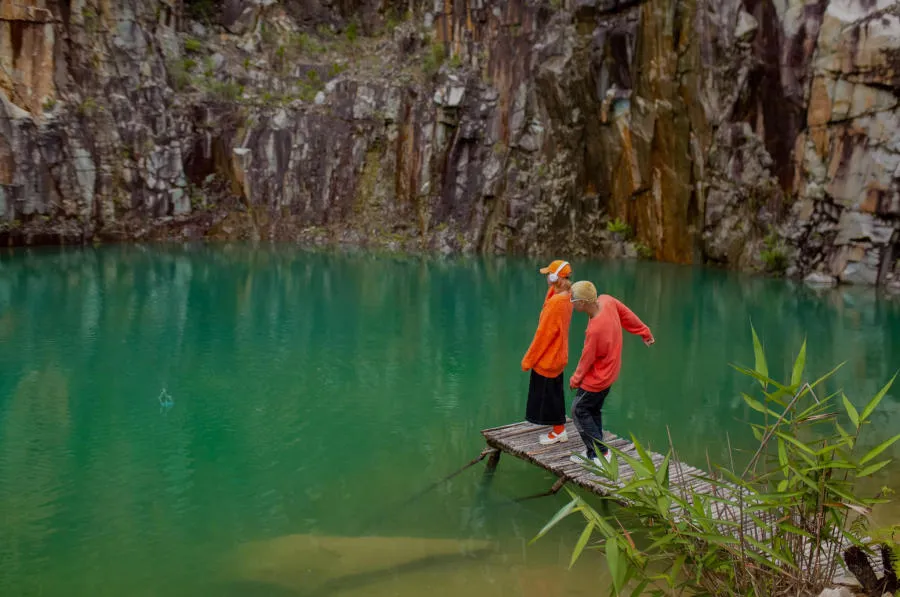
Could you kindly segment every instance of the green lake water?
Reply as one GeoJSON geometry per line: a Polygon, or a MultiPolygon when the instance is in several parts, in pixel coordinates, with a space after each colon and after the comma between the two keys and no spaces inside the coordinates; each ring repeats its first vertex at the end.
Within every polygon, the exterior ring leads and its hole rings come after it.
{"type": "MultiPolygon", "coordinates": [[[[506,456],[489,487],[481,485],[481,465],[407,504],[404,500],[480,454],[480,429],[522,420],[528,379],[518,366],[532,336],[546,286],[535,262],[519,259],[443,259],[228,245],[19,250],[0,253],[0,595],[84,596],[477,595],[601,595],[609,590],[600,556],[590,552],[570,571],[567,564],[581,524],[574,519],[532,546],[527,544],[565,500],[564,496],[521,502],[514,499],[546,490],[554,480],[542,471],[506,456]]],[[[737,448],[753,444],[745,422],[753,416],[739,396],[755,386],[728,363],[752,364],[751,318],[767,348],[774,377],[789,377],[791,359],[807,336],[811,376],[847,361],[829,388],[843,387],[856,404],[863,403],[900,368],[900,302],[881,299],[870,289],[812,290],[802,285],[708,269],[650,263],[574,261],[576,273],[629,305],[651,328],[658,342],[651,349],[626,334],[623,370],[604,411],[608,428],[662,447],[669,429],[683,460],[696,465],[724,458],[726,435],[737,448]]],[[[883,401],[866,442],[873,446],[900,429],[900,389],[883,401]]],[[[571,333],[570,372],[580,351],[586,319],[575,313],[571,333]]],[[[894,464],[871,483],[900,489],[900,465],[894,464]]],[[[881,521],[900,522],[900,509],[891,505],[878,512],[881,521]]]]}

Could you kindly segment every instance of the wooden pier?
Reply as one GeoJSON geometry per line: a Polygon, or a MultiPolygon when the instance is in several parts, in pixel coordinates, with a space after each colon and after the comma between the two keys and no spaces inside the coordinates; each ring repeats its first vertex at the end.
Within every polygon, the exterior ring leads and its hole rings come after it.
{"type": "MultiPolygon", "coordinates": [[[[569,441],[546,446],[539,443],[539,434],[548,427],[521,422],[484,430],[482,434],[489,448],[483,455],[490,453],[487,469],[491,474],[497,466],[502,452],[532,463],[557,476],[557,481],[545,495],[555,494],[566,484],[574,484],[599,496],[608,497],[613,489],[608,480],[597,475],[582,463],[573,462],[570,458],[573,453],[580,453],[585,447],[573,423],[568,419],[566,426],[569,441]]],[[[674,491],[683,490],[685,495],[705,495],[734,498],[738,494],[724,495],[732,487],[735,492],[739,491],[737,486],[714,486],[704,479],[711,477],[708,472],[672,459],[669,465],[669,482],[674,491]]],[[[771,541],[773,535],[779,533],[774,516],[752,519],[745,514],[741,523],[743,534],[763,543],[771,541]]],[[[738,533],[733,522],[742,517],[735,507],[725,504],[723,500],[710,500],[711,510],[722,521],[733,521],[732,525],[719,527],[722,532],[738,533]]],[[[635,458],[640,458],[631,442],[604,432],[604,443],[635,458]]],[[[634,471],[620,459],[618,485],[623,487],[634,475],[634,471]]],[[[853,576],[840,564],[834,582],[855,583],[853,576]]],[[[823,546],[814,558],[802,558],[813,566],[824,565],[824,556],[827,546],[823,546]]],[[[649,452],[654,466],[658,467],[666,458],[661,454],[649,452]]],[[[676,503],[672,508],[676,519],[688,516],[676,503]]],[[[880,562],[873,562],[873,567],[879,575],[884,571],[880,562]]],[[[842,549],[849,547],[849,543],[844,543],[842,549]]]]}
{"type": "MultiPolygon", "coordinates": [[[[607,496],[612,488],[581,463],[572,462],[569,457],[574,453],[583,451],[585,447],[573,423],[568,421],[566,427],[569,441],[546,446],[539,443],[539,434],[548,427],[521,422],[481,431],[489,447],[532,463],[559,477],[559,487],[566,483],[572,483],[601,496],[607,496]]],[[[711,493],[712,487],[702,479],[709,476],[706,472],[673,460],[670,464],[670,483],[698,493],[711,493]]],[[[604,436],[604,443],[625,453],[638,457],[630,441],[619,438],[606,432],[604,436]]],[[[632,478],[634,472],[624,463],[620,463],[619,480],[622,486],[632,478]]],[[[664,455],[651,452],[651,458],[657,467],[664,461],[664,455]]]]}

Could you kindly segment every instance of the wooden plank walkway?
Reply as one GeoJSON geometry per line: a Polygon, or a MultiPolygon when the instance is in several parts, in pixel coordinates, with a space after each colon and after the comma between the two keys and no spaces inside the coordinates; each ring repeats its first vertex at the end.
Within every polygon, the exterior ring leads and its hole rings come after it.
{"type": "MultiPolygon", "coordinates": [[[[525,422],[520,422],[483,430],[482,434],[489,447],[532,463],[555,475],[559,479],[553,488],[554,492],[568,482],[601,496],[608,496],[612,488],[609,481],[596,475],[581,463],[572,462],[569,457],[574,453],[580,453],[585,447],[573,423],[568,419],[566,426],[569,441],[546,446],[539,443],[539,434],[548,428],[525,422]]],[[[710,504],[714,514],[723,521],[733,521],[731,525],[723,524],[720,528],[720,532],[738,534],[735,523],[740,517],[744,534],[763,543],[769,542],[778,531],[773,514],[755,520],[746,513],[742,518],[738,508],[713,500],[710,504]]],[[[729,496],[722,494],[728,490],[721,487],[714,487],[704,479],[710,476],[707,471],[673,460],[669,468],[670,486],[681,488],[684,495],[697,494],[733,498],[737,497],[738,488],[733,486],[735,493],[729,496]]],[[[604,443],[637,458],[638,454],[631,442],[605,432],[604,443]]],[[[624,486],[634,476],[634,471],[620,460],[619,465],[619,487],[624,486]]],[[[802,559],[812,567],[817,567],[825,564],[826,544],[813,559],[808,554],[802,559]]],[[[851,574],[840,564],[835,578],[836,582],[853,581],[851,574]]],[[[650,456],[655,466],[659,466],[666,458],[661,454],[650,452],[650,456]]],[[[688,515],[675,503],[672,510],[677,519],[688,515]]],[[[884,571],[880,562],[873,562],[876,573],[880,575],[884,571]]],[[[844,543],[842,550],[850,545],[844,543]]]]}

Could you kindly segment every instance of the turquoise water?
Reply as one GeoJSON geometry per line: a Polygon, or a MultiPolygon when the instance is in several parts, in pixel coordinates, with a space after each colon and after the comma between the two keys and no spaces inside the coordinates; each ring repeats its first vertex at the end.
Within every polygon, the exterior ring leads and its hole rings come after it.
{"type": "MultiPolygon", "coordinates": [[[[533,261],[508,259],[443,259],[228,245],[39,249],[0,253],[0,595],[406,595],[537,595],[606,593],[602,563],[593,553],[568,571],[569,554],[578,534],[576,520],[532,546],[526,544],[564,501],[564,496],[518,503],[514,499],[548,489],[553,479],[537,469],[504,457],[490,487],[481,486],[481,468],[474,468],[406,505],[403,501],[480,453],[480,429],[522,419],[528,378],[518,365],[532,335],[546,287],[533,261]]],[[[755,386],[728,366],[732,362],[752,364],[751,318],[766,345],[773,373],[788,377],[791,357],[808,336],[810,372],[818,375],[847,360],[831,388],[842,386],[857,404],[864,403],[900,366],[900,305],[865,289],[812,290],[801,285],[708,269],[649,263],[575,263],[576,277],[589,279],[630,306],[652,329],[658,343],[648,349],[635,337],[626,337],[623,371],[604,412],[609,428],[662,446],[670,432],[683,459],[696,464],[724,457],[725,435],[738,448],[752,443],[744,423],[751,415],[739,396],[755,386]]],[[[900,389],[884,400],[867,443],[879,443],[900,426],[900,389]]],[[[571,333],[571,362],[578,357],[586,321],[575,313],[571,333]]],[[[872,482],[900,487],[895,464],[872,482]]],[[[900,511],[888,508],[886,518],[900,520],[900,511]]]]}

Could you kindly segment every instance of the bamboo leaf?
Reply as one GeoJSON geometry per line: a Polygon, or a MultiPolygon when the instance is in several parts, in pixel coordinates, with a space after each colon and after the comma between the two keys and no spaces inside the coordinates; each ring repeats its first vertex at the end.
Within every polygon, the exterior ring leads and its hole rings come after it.
{"type": "Polygon", "coordinates": [[[773,560],[770,565],[775,564],[775,561],[780,561],[789,564],[789,567],[795,568],[796,566],[790,564],[790,559],[782,556],[773,550],[773,549],[748,535],[745,535],[745,540],[758,550],[767,555],[773,560]]]}
{"type": "Polygon", "coordinates": [[[779,528],[786,532],[787,532],[809,538],[810,539],[816,539],[813,535],[807,531],[786,523],[779,523],[779,528]]]}
{"type": "Polygon", "coordinates": [[[844,429],[840,424],[836,422],[835,425],[845,444],[852,450],[854,444],[854,440],[844,429]]]}
{"type": "Polygon", "coordinates": [[[617,542],[614,538],[606,541],[606,557],[607,563],[613,583],[613,588],[616,595],[620,595],[621,589],[620,580],[622,576],[620,573],[620,566],[622,565],[619,558],[619,547],[617,542]]]}
{"type": "Polygon", "coordinates": [[[656,471],[656,480],[660,487],[664,489],[668,489],[669,483],[669,469],[671,456],[671,452],[668,452],[665,457],[664,460],[656,471]]]}
{"type": "Polygon", "coordinates": [[[758,380],[765,389],[769,385],[773,386],[778,390],[783,392],[790,393],[790,388],[781,384],[774,380],[754,370],[737,365],[731,364],[732,367],[743,374],[758,380]]]}
{"type": "MultiPolygon", "coordinates": [[[[768,375],[768,370],[764,350],[755,329],[751,322],[751,327],[754,350],[755,362],[755,371],[761,375],[767,377],[768,375]]],[[[764,382],[760,381],[762,387],[765,389],[766,385],[764,382]]]]}
{"type": "Polygon", "coordinates": [[[646,468],[646,472],[649,474],[652,470],[655,474],[655,468],[653,464],[652,459],[648,453],[632,434],[631,436],[632,442],[642,461],[646,468]]]}
{"type": "Polygon", "coordinates": [[[805,475],[792,466],[788,468],[795,473],[797,478],[813,490],[813,491],[818,492],[819,489],[816,483],[806,475],[805,475]]]}
{"type": "Polygon", "coordinates": [[[856,477],[863,477],[871,475],[878,471],[893,461],[890,459],[887,460],[873,464],[867,467],[856,473],[856,477]]]}
{"type": "Polygon", "coordinates": [[[804,443],[793,437],[780,431],[776,431],[775,434],[780,438],[792,444],[811,455],[815,455],[815,451],[804,443]]]}
{"type": "Polygon", "coordinates": [[[649,585],[650,581],[649,579],[645,579],[640,583],[639,583],[631,593],[631,597],[640,597],[643,593],[647,586],[649,585]]]}
{"type": "Polygon", "coordinates": [[[772,410],[763,405],[761,402],[745,393],[742,393],[742,397],[749,407],[761,413],[770,415],[777,419],[781,416],[772,410]]]}
{"type": "Polygon", "coordinates": [[[585,527],[573,551],[569,567],[571,569],[581,554],[588,542],[593,532],[593,524],[589,522],[585,527]]]}
{"type": "Polygon", "coordinates": [[[778,440],[778,456],[780,465],[782,469],[786,469],[788,465],[788,459],[785,446],[784,440],[780,438],[778,440]]]}
{"type": "Polygon", "coordinates": [[[876,394],[865,408],[860,416],[860,421],[865,421],[872,413],[890,389],[898,374],[895,374],[880,391],[876,394]]]}
{"type": "Polygon", "coordinates": [[[846,396],[846,395],[842,393],[842,398],[845,408],[854,428],[859,429],[859,417],[858,412],[856,409],[846,396]]]}
{"type": "Polygon", "coordinates": [[[806,348],[807,344],[805,338],[793,367],[791,381],[791,386],[798,386],[802,379],[803,372],[805,368],[806,358],[806,348]]]}
{"type": "Polygon", "coordinates": [[[714,545],[736,545],[740,543],[738,539],[734,537],[713,534],[711,533],[699,533],[687,531],[682,534],[693,537],[714,545]]]}
{"type": "Polygon", "coordinates": [[[607,463],[605,458],[601,458],[601,462],[605,462],[605,466],[607,467],[611,480],[615,483],[617,483],[619,479],[620,474],[619,463],[619,459],[615,453],[613,457],[607,463]]]}
{"type": "Polygon", "coordinates": [[[841,368],[847,361],[844,361],[839,364],[830,371],[811,384],[810,385],[811,388],[815,388],[821,383],[829,378],[841,368]]]}
{"type": "Polygon", "coordinates": [[[686,561],[686,556],[682,554],[676,558],[666,576],[667,581],[670,587],[674,588],[675,584],[675,580],[679,574],[682,570],[686,561]]]}
{"type": "Polygon", "coordinates": [[[863,465],[876,457],[888,448],[898,440],[900,440],[900,433],[892,438],[888,439],[877,446],[867,453],[860,461],[860,465],[863,465]]]}
{"type": "Polygon", "coordinates": [[[533,543],[542,537],[563,519],[571,514],[575,511],[581,499],[576,498],[562,507],[544,527],[539,531],[538,535],[531,540],[529,544],[533,543]]]}

